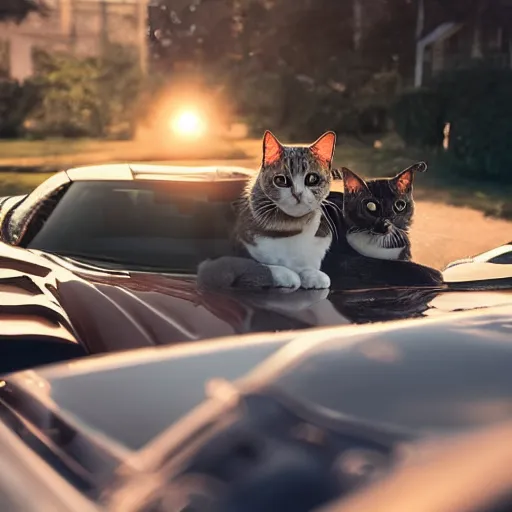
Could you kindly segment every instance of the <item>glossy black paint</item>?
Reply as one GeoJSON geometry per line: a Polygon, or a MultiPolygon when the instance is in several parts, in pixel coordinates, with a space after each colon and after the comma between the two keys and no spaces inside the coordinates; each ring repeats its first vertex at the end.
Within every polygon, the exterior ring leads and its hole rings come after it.
{"type": "MultiPolygon", "coordinates": [[[[0,322],[10,315],[27,320],[28,314],[34,333],[22,321],[14,334],[5,333],[4,355],[12,364],[0,366],[0,373],[59,360],[68,356],[103,353],[251,333],[298,330],[319,327],[423,317],[492,305],[512,303],[512,293],[504,291],[497,296],[473,294],[470,299],[453,294],[445,287],[387,287],[372,280],[373,286],[352,285],[347,288],[333,275],[333,290],[312,291],[247,293],[243,292],[211,292],[198,290],[193,276],[159,274],[110,269],[47,253],[23,248],[51,210],[55,202],[73,181],[110,179],[115,180],[135,180],[148,173],[154,179],[171,180],[183,187],[191,180],[222,187],[229,194],[235,194],[251,175],[247,170],[225,172],[178,168],[137,168],[125,165],[78,169],[57,174],[26,197],[13,198],[0,203],[1,233],[5,243],[0,245],[0,322]],[[36,350],[23,364],[22,352],[15,343],[19,338],[33,341],[41,338],[35,326],[39,320],[63,327],[59,333],[49,335],[57,348],[40,357],[36,350]],[[61,350],[57,345],[71,343],[74,347],[61,350]],[[13,299],[12,287],[17,290],[13,299]]],[[[500,260],[490,266],[511,269],[500,260]]],[[[376,274],[382,274],[379,260],[374,260],[376,274]]],[[[475,276],[469,264],[466,281],[475,276]]],[[[399,269],[395,273],[400,284],[403,276],[399,269]]]]}
{"type": "MultiPolygon", "coordinates": [[[[506,406],[512,396],[512,378],[509,371],[512,360],[512,308],[504,307],[482,313],[455,315],[452,319],[424,320],[381,327],[344,328],[296,339],[268,360],[236,386],[240,398],[227,399],[224,391],[212,395],[223,407],[213,416],[197,410],[197,423],[184,433],[177,425],[166,434],[165,442],[157,441],[146,447],[139,462],[144,461],[148,470],[171,470],[179,459],[179,469],[172,472],[165,487],[165,494],[189,482],[184,493],[190,505],[210,503],[206,510],[268,510],[275,506],[280,510],[307,511],[347,494],[374,477],[387,472],[400,461],[400,450],[423,436],[453,432],[512,419],[512,410],[506,406]]],[[[143,510],[143,499],[131,510],[143,510]]],[[[129,477],[123,485],[133,485],[129,477]]]]}
{"type": "Polygon", "coordinates": [[[334,463],[348,450],[370,451],[384,470],[395,463],[395,448],[422,436],[460,430],[512,417],[508,403],[512,394],[512,378],[508,370],[512,364],[512,306],[501,306],[482,310],[382,324],[338,327],[300,332],[235,337],[84,359],[69,365],[59,365],[7,376],[0,387],[1,416],[7,422],[11,413],[40,432],[38,449],[61,472],[109,509],[119,492],[137,492],[142,502],[130,499],[126,512],[144,510],[147,476],[172,466],[173,459],[189,446],[191,450],[165,488],[167,492],[187,475],[188,491],[222,504],[226,510],[237,510],[243,502],[253,504],[249,510],[269,509],[271,499],[277,500],[283,510],[307,510],[305,497],[298,500],[297,488],[304,488],[315,504],[321,504],[353,488],[361,480],[350,473],[330,473],[334,463]],[[233,390],[242,401],[229,397],[221,387],[212,387],[212,414],[199,410],[189,418],[187,430],[181,429],[181,420],[205,399],[205,385],[213,379],[239,380],[233,390]],[[187,444],[196,431],[202,433],[200,443],[187,444]],[[221,502],[215,481],[227,487],[221,502]],[[273,493],[266,493],[271,481],[273,493]]]}

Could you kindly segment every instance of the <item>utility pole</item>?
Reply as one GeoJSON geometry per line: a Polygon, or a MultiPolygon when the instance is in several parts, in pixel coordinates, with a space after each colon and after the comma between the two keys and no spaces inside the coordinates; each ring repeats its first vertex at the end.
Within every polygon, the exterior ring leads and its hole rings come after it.
{"type": "Polygon", "coordinates": [[[423,34],[425,19],[425,9],[424,0],[417,0],[417,14],[415,38],[416,49],[415,70],[414,87],[421,87],[423,79],[424,51],[425,53],[424,45],[420,41],[423,34]]]}
{"type": "Polygon", "coordinates": [[[139,53],[139,63],[141,71],[144,76],[147,75],[148,67],[148,5],[147,0],[137,0],[137,29],[139,53]]]}
{"type": "Polygon", "coordinates": [[[106,50],[109,41],[108,28],[108,9],[107,0],[100,0],[100,31],[101,49],[101,53],[104,54],[106,50]]]}
{"type": "Polygon", "coordinates": [[[353,17],[354,21],[353,32],[353,40],[354,50],[358,53],[361,49],[362,38],[363,32],[363,11],[362,0],[353,0],[353,17]]]}

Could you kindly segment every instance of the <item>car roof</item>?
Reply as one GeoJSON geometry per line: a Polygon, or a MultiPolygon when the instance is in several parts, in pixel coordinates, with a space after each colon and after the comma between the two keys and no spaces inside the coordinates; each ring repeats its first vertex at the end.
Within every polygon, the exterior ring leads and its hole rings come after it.
{"type": "Polygon", "coordinates": [[[255,174],[255,170],[249,168],[237,166],[183,166],[128,163],[124,164],[111,164],[73,168],[65,172],[71,181],[100,181],[113,180],[118,181],[147,180],[195,181],[247,181],[255,174]]]}

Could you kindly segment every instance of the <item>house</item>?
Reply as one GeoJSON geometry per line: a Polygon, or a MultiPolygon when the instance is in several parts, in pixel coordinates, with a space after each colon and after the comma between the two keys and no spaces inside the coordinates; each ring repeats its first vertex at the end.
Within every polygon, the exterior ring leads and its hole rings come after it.
{"type": "Polygon", "coordinates": [[[480,3],[482,9],[471,12],[469,8],[468,16],[457,16],[447,17],[449,10],[441,8],[442,2],[419,0],[416,53],[415,86],[420,87],[439,72],[446,70],[465,68],[474,65],[476,61],[483,61],[490,66],[503,68],[507,67],[512,68],[512,0],[498,0],[480,3]]]}
{"type": "Polygon", "coordinates": [[[95,56],[101,53],[104,43],[108,42],[137,47],[141,56],[141,66],[145,68],[146,55],[147,13],[147,0],[46,0],[49,10],[47,17],[32,13],[23,23],[6,22],[0,23],[0,78],[2,75],[23,81],[34,73],[33,51],[38,48],[53,52],[67,52],[81,56],[95,56]]]}

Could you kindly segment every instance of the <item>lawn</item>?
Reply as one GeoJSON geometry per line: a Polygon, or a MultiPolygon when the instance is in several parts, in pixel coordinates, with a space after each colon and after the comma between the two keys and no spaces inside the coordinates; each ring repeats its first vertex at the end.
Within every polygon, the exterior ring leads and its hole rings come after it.
{"type": "Polygon", "coordinates": [[[117,151],[122,150],[129,146],[130,142],[124,141],[102,141],[86,139],[48,139],[31,141],[27,140],[6,140],[0,141],[0,159],[6,159],[29,158],[37,157],[42,158],[64,155],[73,155],[87,153],[110,151],[114,150],[117,151]]]}
{"type": "MultiPolygon", "coordinates": [[[[433,151],[416,150],[402,147],[395,137],[390,137],[383,141],[383,148],[375,149],[371,143],[366,144],[349,139],[339,139],[335,155],[334,168],[347,167],[364,177],[390,177],[415,162],[422,160],[427,162],[429,166],[427,173],[416,176],[415,183],[415,199],[420,200],[427,200],[457,206],[469,207],[483,212],[487,215],[499,218],[512,219],[512,185],[477,182],[453,174],[442,155],[433,151]]],[[[244,152],[252,157],[252,165],[259,165],[261,146],[261,141],[245,141],[239,143],[244,152]]],[[[342,185],[334,184],[335,189],[342,189],[342,185]]]]}
{"type": "Polygon", "coordinates": [[[482,211],[487,215],[494,217],[512,219],[512,185],[507,185],[476,181],[457,175],[447,166],[446,161],[442,154],[417,150],[360,148],[348,147],[337,151],[336,164],[345,166],[365,176],[372,177],[392,176],[400,170],[415,162],[422,160],[426,161],[429,166],[427,173],[415,176],[415,198],[459,206],[465,206],[482,211]]]}
{"type": "Polygon", "coordinates": [[[0,141],[0,171],[7,172],[12,170],[37,171],[54,171],[75,166],[132,161],[169,160],[180,160],[192,158],[196,160],[225,159],[244,158],[246,156],[240,148],[230,141],[214,140],[207,143],[201,142],[151,139],[145,139],[136,141],[108,141],[84,139],[52,139],[41,141],[28,141],[24,140],[0,141]]]}
{"type": "Polygon", "coordinates": [[[0,197],[4,196],[13,195],[24,194],[31,191],[38,185],[54,173],[48,173],[42,172],[32,173],[0,172],[0,197]]]}
{"type": "Polygon", "coordinates": [[[459,206],[464,206],[482,211],[487,215],[499,218],[512,219],[512,185],[499,184],[475,181],[455,174],[447,165],[446,160],[441,153],[407,149],[376,149],[368,147],[341,146],[336,152],[335,165],[347,167],[360,174],[367,177],[378,177],[391,176],[415,162],[422,160],[427,162],[429,166],[427,173],[415,176],[415,199],[420,200],[426,200],[459,206]]]}
{"type": "MultiPolygon", "coordinates": [[[[50,140],[46,141],[0,141],[0,172],[0,196],[28,192],[58,169],[81,165],[133,161],[155,161],[186,165],[216,165],[224,162],[233,165],[243,165],[256,169],[260,163],[261,142],[257,140],[231,141],[216,141],[210,144],[172,145],[164,148],[128,141],[50,140]],[[6,172],[11,170],[36,170],[40,172],[6,172]]],[[[376,149],[370,145],[348,140],[341,140],[336,150],[335,167],[345,166],[366,177],[390,176],[418,160],[426,160],[429,165],[428,173],[416,176],[415,198],[473,208],[495,217],[512,219],[512,186],[474,182],[452,174],[442,159],[435,153],[401,148],[385,141],[382,148],[376,149]]]]}

